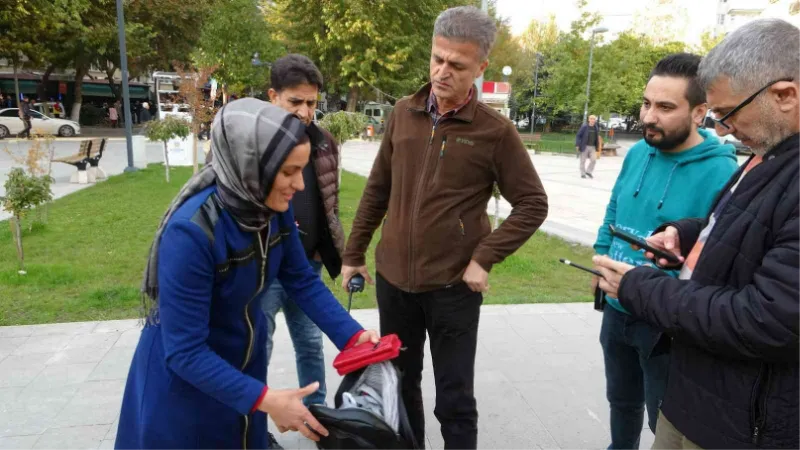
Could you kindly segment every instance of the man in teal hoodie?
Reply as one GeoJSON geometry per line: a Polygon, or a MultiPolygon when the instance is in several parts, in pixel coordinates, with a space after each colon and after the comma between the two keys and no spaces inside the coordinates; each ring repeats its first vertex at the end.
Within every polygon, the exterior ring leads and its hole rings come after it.
{"type": "MultiPolygon", "coordinates": [[[[608,224],[642,238],[648,237],[660,224],[686,217],[705,217],[716,196],[737,168],[734,146],[722,144],[717,138],[698,126],[706,115],[705,93],[695,78],[701,57],[681,52],[668,56],[657,63],[646,86],[640,113],[644,138],[628,151],[616,183],[594,246],[597,253],[633,265],[649,264],[643,252],[635,250],[627,243],[610,235],[608,224]]],[[[646,404],[649,428],[655,433],[658,410],[666,385],[669,361],[668,342],[658,330],[629,315],[616,299],[606,296],[600,339],[604,354],[608,401],[610,405],[611,449],[638,449],[646,404]]]]}

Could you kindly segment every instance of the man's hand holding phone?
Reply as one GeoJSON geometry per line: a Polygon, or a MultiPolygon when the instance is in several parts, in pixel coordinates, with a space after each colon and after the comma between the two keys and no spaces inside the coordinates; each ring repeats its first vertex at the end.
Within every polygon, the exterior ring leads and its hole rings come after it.
{"type": "Polygon", "coordinates": [[[680,250],[681,249],[679,235],[678,231],[675,227],[669,226],[662,232],[653,235],[647,238],[646,242],[651,246],[673,255],[679,260],[678,264],[671,262],[664,258],[659,258],[650,251],[646,251],[645,256],[649,259],[654,260],[660,267],[669,267],[681,264],[685,262],[685,258],[681,255],[680,250]]]}
{"type": "Polygon", "coordinates": [[[663,267],[673,267],[681,265],[685,260],[680,254],[680,246],[678,243],[678,235],[677,230],[673,227],[669,227],[664,232],[651,236],[645,240],[639,237],[618,228],[610,224],[608,226],[611,235],[628,243],[636,250],[645,250],[645,256],[663,267]],[[665,247],[669,243],[670,247],[665,247]]]}

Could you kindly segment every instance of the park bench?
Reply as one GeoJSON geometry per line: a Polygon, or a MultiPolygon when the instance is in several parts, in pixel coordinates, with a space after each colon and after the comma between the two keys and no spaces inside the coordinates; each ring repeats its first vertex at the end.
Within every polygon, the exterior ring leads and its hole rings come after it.
{"type": "Polygon", "coordinates": [[[621,147],[617,144],[610,143],[608,144],[604,144],[602,147],[602,156],[617,156],[617,150],[621,147]]]}
{"type": "Polygon", "coordinates": [[[99,165],[99,163],[106,145],[106,139],[97,138],[90,140],[90,145],[88,153],[88,158],[89,166],[87,170],[88,180],[91,184],[99,180],[103,180],[107,179],[107,174],[99,165]]]}
{"type": "Polygon", "coordinates": [[[98,166],[105,146],[106,139],[81,140],[79,150],[75,154],[65,157],[53,159],[52,162],[59,162],[69,164],[75,166],[77,170],[71,177],[70,183],[86,184],[95,182],[98,178],[106,178],[105,172],[98,166]],[[86,170],[88,166],[91,170],[86,170]]]}

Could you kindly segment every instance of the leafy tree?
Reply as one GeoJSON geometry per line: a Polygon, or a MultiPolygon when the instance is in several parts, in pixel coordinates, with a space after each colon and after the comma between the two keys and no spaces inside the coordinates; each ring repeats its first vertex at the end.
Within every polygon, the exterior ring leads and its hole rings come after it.
{"type": "Polygon", "coordinates": [[[15,239],[19,262],[19,273],[25,275],[24,256],[22,241],[21,222],[30,210],[41,204],[51,201],[53,197],[51,186],[54,181],[49,175],[40,175],[28,174],[24,169],[17,167],[11,169],[4,185],[6,192],[5,196],[0,197],[0,202],[5,210],[11,212],[12,216],[10,223],[15,239]]]}
{"type": "Polygon", "coordinates": [[[694,52],[699,55],[704,56],[709,53],[711,49],[715,47],[724,39],[725,35],[723,34],[714,35],[710,31],[706,31],[701,34],[700,39],[700,44],[694,48],[694,52]]]}
{"type": "Polygon", "coordinates": [[[513,100],[518,112],[532,112],[534,101],[534,89],[537,85],[535,77],[537,73],[537,53],[539,54],[538,69],[537,111],[540,115],[545,111],[540,104],[538,97],[541,95],[543,83],[547,76],[546,65],[547,59],[552,53],[554,47],[559,37],[559,32],[555,17],[551,15],[545,23],[533,19],[526,30],[519,38],[522,55],[518,68],[515,68],[511,78],[513,100]]]}
{"type": "Polygon", "coordinates": [[[145,129],[145,134],[150,141],[161,141],[164,145],[164,150],[166,181],[170,182],[169,173],[170,171],[168,153],[168,142],[173,139],[178,138],[184,139],[191,133],[191,124],[186,120],[180,117],[172,115],[169,115],[160,120],[154,120],[147,123],[145,129]]]}
{"type": "Polygon", "coordinates": [[[489,65],[483,76],[485,80],[499,81],[503,80],[502,68],[508,66],[512,68],[512,75],[521,69],[525,61],[525,56],[519,40],[512,35],[508,19],[497,20],[498,31],[495,44],[489,56],[489,65]]]}
{"type": "MultiPolygon", "coordinates": [[[[361,113],[357,113],[342,111],[330,113],[325,116],[319,124],[331,133],[339,144],[341,149],[347,140],[349,140],[364,130],[368,123],[368,117],[361,113]]],[[[341,152],[339,152],[339,160],[338,164],[339,170],[339,181],[341,181],[341,173],[342,169],[341,160],[341,152]]]]}
{"type": "Polygon", "coordinates": [[[284,51],[281,45],[273,39],[270,27],[256,0],[229,0],[205,22],[196,48],[192,53],[192,59],[196,67],[217,67],[213,74],[230,91],[241,92],[250,87],[263,88],[268,82],[268,69],[264,67],[255,67],[252,63],[253,54],[258,53],[261,61],[268,62],[277,59],[284,51]]]}
{"type": "Polygon", "coordinates": [[[195,139],[193,139],[193,151],[192,155],[193,167],[193,173],[197,173],[199,168],[198,161],[198,142],[196,138],[200,131],[201,126],[208,124],[212,121],[215,113],[214,105],[215,98],[206,98],[203,88],[215,70],[215,67],[211,67],[185,70],[180,64],[176,63],[176,71],[180,77],[179,94],[189,106],[190,114],[192,118],[191,125],[191,132],[195,139]]]}
{"type": "Polygon", "coordinates": [[[398,96],[412,92],[427,80],[431,40],[434,22],[439,13],[448,7],[475,2],[460,0],[410,0],[405,2],[362,0],[337,1],[333,0],[274,0],[264,2],[265,11],[279,38],[289,50],[307,55],[318,64],[326,79],[326,90],[348,93],[348,111],[355,111],[362,88],[375,87],[398,96]]]}

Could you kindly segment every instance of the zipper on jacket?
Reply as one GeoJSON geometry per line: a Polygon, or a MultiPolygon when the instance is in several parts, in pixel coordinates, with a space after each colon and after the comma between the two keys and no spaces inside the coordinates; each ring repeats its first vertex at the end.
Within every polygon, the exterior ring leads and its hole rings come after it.
{"type": "Polygon", "coordinates": [[[249,426],[249,415],[245,415],[244,417],[244,421],[243,440],[243,450],[247,450],[247,437],[249,426]]]}
{"type": "Polygon", "coordinates": [[[761,369],[754,386],[753,399],[753,421],[754,427],[752,433],[752,441],[753,445],[758,446],[761,439],[761,434],[766,420],[768,391],[771,378],[771,372],[765,363],[761,369]],[[760,380],[765,379],[762,390],[760,380]]]}
{"type": "Polygon", "coordinates": [[[447,137],[446,134],[443,138],[442,143],[437,161],[436,167],[434,175],[434,183],[436,183],[439,177],[440,168],[443,164],[443,159],[445,155],[446,149],[447,137]]]}
{"type": "MultiPolygon", "coordinates": [[[[252,298],[246,304],[244,310],[244,315],[248,330],[248,344],[244,360],[241,369],[243,372],[251,357],[254,344],[254,327],[249,315],[249,306],[253,299],[260,293],[263,288],[265,279],[266,259],[267,253],[266,244],[269,240],[271,232],[271,222],[269,222],[267,228],[267,241],[263,240],[260,232],[256,232],[259,245],[259,250],[261,254],[261,260],[259,280],[259,286],[252,298]]],[[[249,429],[249,414],[244,414],[243,449],[247,450],[247,437],[249,429]]]]}
{"type": "Polygon", "coordinates": [[[414,264],[414,247],[413,243],[414,235],[414,226],[418,212],[422,188],[427,174],[428,163],[436,130],[438,123],[429,115],[433,123],[428,143],[423,160],[423,168],[418,181],[411,214],[409,232],[409,260],[408,264],[409,280],[409,290],[413,291],[415,283],[413,270],[414,264]]]}

